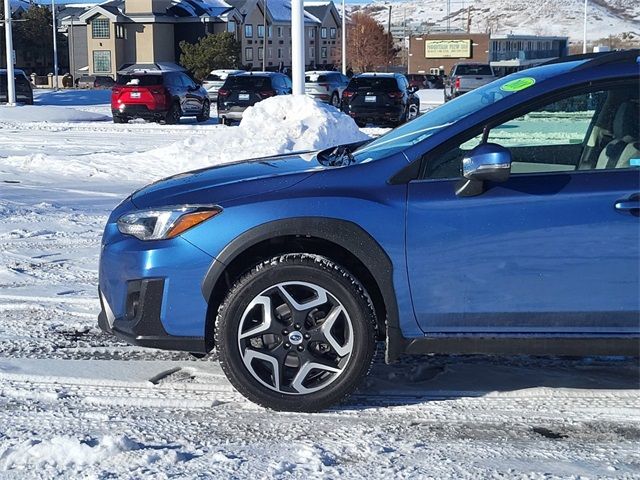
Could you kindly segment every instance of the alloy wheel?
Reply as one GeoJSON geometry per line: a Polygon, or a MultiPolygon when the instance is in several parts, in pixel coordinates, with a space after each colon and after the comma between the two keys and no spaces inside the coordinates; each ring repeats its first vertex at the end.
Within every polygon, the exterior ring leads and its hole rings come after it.
{"type": "Polygon", "coordinates": [[[243,363],[252,376],[263,385],[279,393],[290,395],[306,394],[321,390],[339,378],[350,360],[354,343],[354,337],[352,321],[342,303],[326,289],[312,283],[296,281],[279,283],[263,291],[252,300],[244,311],[238,327],[238,346],[243,363]]]}

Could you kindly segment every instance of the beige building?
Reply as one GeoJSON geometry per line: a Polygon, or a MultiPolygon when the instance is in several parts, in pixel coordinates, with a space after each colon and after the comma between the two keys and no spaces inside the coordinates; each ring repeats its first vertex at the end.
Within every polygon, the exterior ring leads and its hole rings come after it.
{"type": "Polygon", "coordinates": [[[89,9],[79,16],[75,25],[66,22],[67,29],[86,35],[86,49],[79,49],[85,58],[74,58],[74,64],[79,65],[84,62],[86,66],[76,69],[92,75],[104,75],[115,76],[116,72],[124,66],[136,63],[176,62],[179,58],[179,43],[183,40],[194,42],[207,34],[223,32],[241,22],[241,16],[235,8],[223,2],[213,6],[201,0],[110,0],[89,9]]]}

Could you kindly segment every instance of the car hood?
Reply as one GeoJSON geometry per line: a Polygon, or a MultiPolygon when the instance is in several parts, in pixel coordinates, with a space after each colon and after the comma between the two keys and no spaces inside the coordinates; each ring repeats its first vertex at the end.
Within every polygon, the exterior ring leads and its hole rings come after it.
{"type": "Polygon", "coordinates": [[[135,192],[130,199],[138,209],[163,206],[199,203],[218,203],[238,198],[266,193],[287,188],[301,181],[319,170],[326,168],[319,164],[315,158],[315,152],[303,152],[293,154],[247,160],[205,168],[176,175],[153,183],[135,192]]]}

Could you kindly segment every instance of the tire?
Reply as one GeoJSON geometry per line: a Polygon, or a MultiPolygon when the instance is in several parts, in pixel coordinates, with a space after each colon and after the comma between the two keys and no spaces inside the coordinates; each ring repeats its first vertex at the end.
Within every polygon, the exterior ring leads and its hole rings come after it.
{"type": "Polygon", "coordinates": [[[272,258],[256,266],[233,285],[219,309],[215,327],[215,342],[221,367],[232,385],[247,399],[270,409],[284,411],[313,412],[322,410],[341,401],[354,391],[369,371],[375,351],[376,319],[370,299],[363,287],[349,272],[324,256],[296,253],[272,258]],[[266,311],[270,312],[271,320],[264,315],[266,311]]]}
{"type": "Polygon", "coordinates": [[[210,118],[210,102],[206,100],[203,104],[203,106],[201,114],[197,116],[196,117],[197,122],[201,123],[209,120],[210,118]]]}
{"type": "Polygon", "coordinates": [[[166,115],[164,123],[168,125],[171,125],[179,123],[181,116],[181,110],[179,104],[173,103],[166,115]]]}
{"type": "Polygon", "coordinates": [[[356,123],[359,128],[363,128],[366,127],[367,123],[363,121],[355,120],[356,123]]]}
{"type": "Polygon", "coordinates": [[[337,92],[334,92],[331,98],[330,104],[335,107],[335,108],[340,109],[340,98],[337,92]]]}
{"type": "Polygon", "coordinates": [[[113,117],[113,122],[117,124],[121,124],[128,123],[129,120],[125,117],[117,116],[118,115],[114,116],[113,117]]]}

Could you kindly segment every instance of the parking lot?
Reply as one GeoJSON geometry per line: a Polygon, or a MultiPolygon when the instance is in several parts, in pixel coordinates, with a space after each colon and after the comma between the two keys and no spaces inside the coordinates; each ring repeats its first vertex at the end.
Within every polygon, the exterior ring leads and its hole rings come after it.
{"type": "MultiPolygon", "coordinates": [[[[101,232],[110,210],[131,191],[163,176],[202,166],[222,151],[201,139],[247,132],[240,127],[224,127],[214,118],[202,125],[185,118],[178,126],[137,122],[123,125],[111,123],[108,91],[46,92],[36,94],[36,102],[58,121],[34,122],[0,112],[0,410],[0,477],[9,478],[28,475],[48,477],[58,474],[96,478],[182,477],[245,478],[249,475],[282,478],[383,478],[640,478],[640,393],[637,360],[619,357],[559,359],[452,356],[416,357],[388,366],[379,357],[365,386],[345,404],[318,415],[268,412],[244,400],[225,379],[213,355],[199,361],[187,354],[149,350],[125,345],[101,333],[95,324],[99,308],[96,291],[101,232]],[[96,116],[85,121],[54,110],[64,107],[96,116]]],[[[442,92],[433,90],[421,95],[422,112],[442,101],[442,92]]],[[[387,130],[366,126],[362,132],[373,137],[387,130]]],[[[237,143],[230,156],[247,144],[237,143]]],[[[266,148],[256,139],[255,149],[266,148]]]]}

